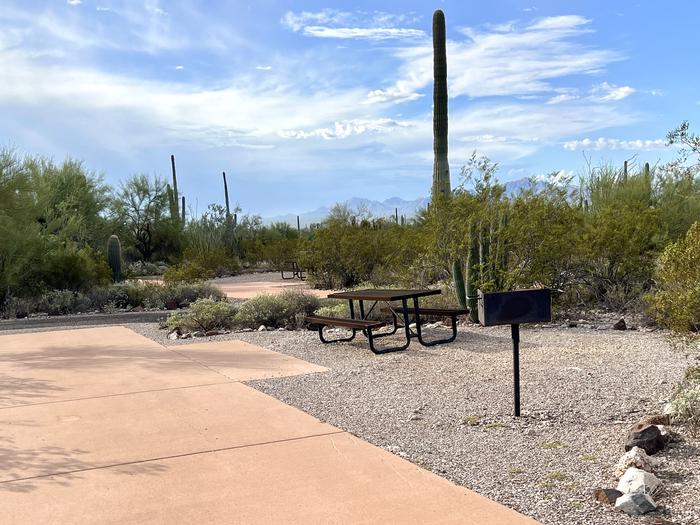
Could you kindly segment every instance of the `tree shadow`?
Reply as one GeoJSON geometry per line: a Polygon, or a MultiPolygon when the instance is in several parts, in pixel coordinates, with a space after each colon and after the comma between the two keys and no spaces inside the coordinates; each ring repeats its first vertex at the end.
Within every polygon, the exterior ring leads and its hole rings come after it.
{"type": "Polygon", "coordinates": [[[27,404],[36,399],[45,400],[48,394],[56,393],[65,391],[66,389],[58,385],[56,385],[54,381],[27,377],[17,377],[2,373],[0,373],[0,408],[13,406],[23,404],[27,404]]]}
{"type": "Polygon", "coordinates": [[[0,452],[0,491],[23,493],[30,492],[45,484],[68,486],[73,482],[84,478],[85,474],[93,471],[107,469],[112,473],[119,475],[157,475],[169,469],[161,462],[149,461],[103,465],[82,461],[79,456],[90,453],[84,450],[52,446],[33,448],[22,448],[15,446],[12,439],[4,437],[0,452]],[[27,475],[28,471],[35,474],[27,475]]]}

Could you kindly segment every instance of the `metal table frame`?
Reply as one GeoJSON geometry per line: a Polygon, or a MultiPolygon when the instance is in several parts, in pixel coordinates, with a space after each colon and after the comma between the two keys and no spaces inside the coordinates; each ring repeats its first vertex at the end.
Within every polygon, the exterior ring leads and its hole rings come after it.
{"type": "MultiPolygon", "coordinates": [[[[365,320],[372,312],[379,302],[387,303],[391,311],[393,320],[393,329],[388,333],[374,334],[369,330],[362,330],[363,335],[368,338],[370,349],[376,354],[406,350],[410,344],[412,338],[416,338],[420,344],[427,347],[452,342],[456,337],[456,326],[453,326],[453,332],[450,338],[428,341],[423,340],[420,321],[419,297],[441,294],[441,290],[400,290],[368,289],[347,292],[329,293],[328,298],[348,300],[351,319],[365,320]],[[397,312],[391,305],[391,301],[401,301],[401,307],[398,313],[402,318],[403,326],[405,333],[405,342],[399,346],[380,348],[376,348],[374,343],[375,339],[392,335],[398,331],[399,325],[397,312]],[[414,333],[410,327],[410,316],[412,312],[416,326],[414,333]],[[359,302],[359,318],[355,316],[354,300],[359,302]],[[364,302],[367,301],[372,302],[371,307],[366,312],[364,302]],[[408,304],[408,300],[412,300],[412,309],[408,304]]],[[[322,331],[324,327],[319,327],[319,334],[322,342],[327,343],[354,340],[357,330],[353,328],[351,337],[332,340],[324,339],[322,331]]]]}

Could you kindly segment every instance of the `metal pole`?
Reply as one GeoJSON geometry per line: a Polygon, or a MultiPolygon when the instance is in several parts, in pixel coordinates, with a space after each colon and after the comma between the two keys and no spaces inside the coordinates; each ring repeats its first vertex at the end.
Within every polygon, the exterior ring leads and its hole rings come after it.
{"type": "Polygon", "coordinates": [[[514,410],[516,418],[520,416],[520,377],[519,354],[519,345],[520,339],[519,328],[519,324],[511,324],[511,332],[513,348],[513,371],[514,393],[514,410]]]}

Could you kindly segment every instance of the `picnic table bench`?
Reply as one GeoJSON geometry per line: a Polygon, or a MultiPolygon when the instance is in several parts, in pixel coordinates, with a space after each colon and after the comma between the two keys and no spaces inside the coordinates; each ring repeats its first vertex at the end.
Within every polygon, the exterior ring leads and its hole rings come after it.
{"type": "Polygon", "coordinates": [[[281,276],[283,280],[288,280],[293,279],[297,276],[300,280],[304,280],[303,270],[300,267],[297,261],[287,261],[283,263],[281,271],[281,276]],[[285,266],[287,271],[292,273],[291,277],[285,277],[285,266]]]}
{"type": "Polygon", "coordinates": [[[319,316],[307,316],[306,321],[311,325],[317,327],[320,339],[324,343],[329,343],[354,340],[358,330],[367,337],[371,351],[378,354],[404,350],[408,348],[412,338],[416,338],[422,346],[428,346],[447,343],[455,340],[457,333],[457,317],[468,313],[467,309],[433,308],[419,308],[419,297],[441,294],[441,290],[409,290],[367,289],[354,291],[333,293],[328,295],[328,298],[349,300],[350,319],[319,316]],[[429,341],[424,341],[421,329],[420,315],[450,317],[452,321],[452,335],[447,338],[429,341]],[[388,324],[380,320],[370,320],[369,316],[379,302],[386,304],[386,308],[380,309],[391,314],[393,324],[391,332],[376,333],[372,331],[384,327],[388,324]],[[398,346],[379,348],[375,346],[375,339],[395,334],[401,325],[405,330],[405,342],[398,346]],[[324,336],[323,329],[329,326],[348,328],[352,331],[352,336],[329,340],[324,336]],[[357,300],[359,307],[359,316],[356,318],[354,304],[357,300]],[[401,301],[401,307],[392,307],[391,303],[401,301]],[[365,309],[365,300],[373,304],[368,310],[365,309]],[[411,315],[415,323],[415,333],[411,328],[411,315]],[[412,307],[407,303],[412,300],[412,307]]]}

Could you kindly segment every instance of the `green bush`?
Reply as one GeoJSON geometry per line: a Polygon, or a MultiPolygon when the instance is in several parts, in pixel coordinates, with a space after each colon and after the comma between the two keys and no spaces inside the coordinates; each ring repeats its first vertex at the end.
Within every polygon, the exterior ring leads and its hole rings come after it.
{"type": "Polygon", "coordinates": [[[199,299],[205,298],[220,301],[225,299],[225,295],[219,288],[207,283],[195,283],[191,284],[181,283],[179,284],[166,284],[160,288],[160,296],[163,306],[170,308],[181,308],[186,307],[199,299]]]}
{"type": "Polygon", "coordinates": [[[196,252],[190,249],[186,251],[184,262],[178,265],[170,267],[164,271],[163,276],[164,281],[168,283],[181,282],[194,282],[233,274],[240,270],[241,265],[237,257],[228,254],[224,248],[215,248],[206,251],[196,252]]]}
{"type": "Polygon", "coordinates": [[[116,310],[128,310],[139,307],[146,309],[174,309],[187,307],[199,299],[205,298],[220,301],[226,297],[218,288],[205,283],[189,284],[161,285],[155,283],[127,282],[104,287],[96,287],[84,293],[67,290],[52,290],[35,297],[23,298],[10,297],[5,300],[0,315],[5,318],[19,318],[38,313],[47,313],[51,315],[63,315],[95,311],[110,312],[116,310]]]}
{"type": "Polygon", "coordinates": [[[126,277],[129,278],[162,275],[168,267],[166,263],[154,263],[146,261],[136,261],[128,265],[126,273],[126,277]]]}
{"type": "Polygon", "coordinates": [[[328,317],[341,318],[349,318],[350,316],[349,306],[347,302],[337,303],[338,304],[328,305],[322,306],[316,309],[314,313],[316,315],[328,317]]]}
{"type": "Polygon", "coordinates": [[[205,331],[227,329],[232,328],[236,311],[236,307],[227,301],[217,300],[207,298],[205,299],[199,299],[192,303],[186,311],[173,313],[169,315],[165,323],[166,327],[170,330],[178,330],[182,332],[205,331]]]}
{"type": "Polygon", "coordinates": [[[700,222],[696,222],[691,227],[684,238],[667,246],[659,259],[656,274],[659,290],[646,298],[653,312],[660,323],[679,333],[700,332],[700,222]]]}
{"type": "Polygon", "coordinates": [[[296,327],[303,323],[302,318],[307,315],[311,315],[319,306],[320,302],[318,298],[310,294],[289,290],[277,295],[267,294],[259,294],[243,303],[240,307],[235,320],[237,325],[253,328],[263,325],[267,327],[296,327]]]}
{"type": "Polygon", "coordinates": [[[693,433],[700,433],[700,367],[690,367],[686,371],[683,381],[674,395],[671,404],[671,414],[675,423],[681,423],[687,425],[693,433]]]}

